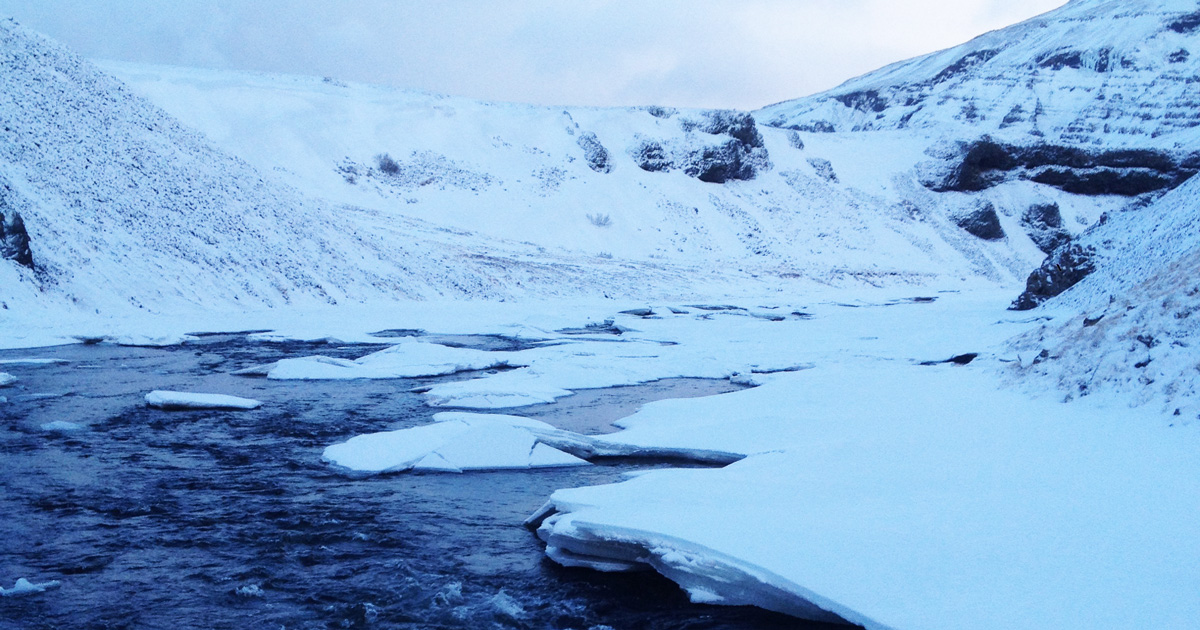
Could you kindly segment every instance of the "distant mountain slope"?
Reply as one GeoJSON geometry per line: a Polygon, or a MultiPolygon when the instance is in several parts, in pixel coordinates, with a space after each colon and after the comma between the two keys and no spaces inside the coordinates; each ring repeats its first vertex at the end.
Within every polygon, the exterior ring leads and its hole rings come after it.
{"type": "Polygon", "coordinates": [[[1200,123],[1200,101],[1194,85],[1200,70],[1200,5],[1194,0],[1073,0],[1062,8],[1017,25],[985,34],[961,46],[896,64],[852,80],[824,94],[770,106],[757,113],[766,124],[788,128],[838,130],[961,128],[1007,138],[1040,138],[1055,144],[1194,148],[1194,131],[1200,123]]]}
{"type": "Polygon", "coordinates": [[[58,303],[88,310],[154,308],[168,306],[222,308],[428,297],[503,297],[531,292],[554,295],[686,291],[693,281],[710,279],[707,270],[681,269],[649,263],[636,268],[605,260],[581,261],[404,219],[311,199],[211,145],[209,141],[63,47],[7,20],[0,22],[0,203],[0,301],[5,309],[37,303],[58,303]]]}
{"type": "Polygon", "coordinates": [[[762,277],[807,279],[825,283],[867,282],[877,284],[979,281],[1019,284],[1044,255],[1021,218],[1030,204],[1057,204],[1063,218],[1062,233],[1075,233],[1104,212],[1128,202],[1118,196],[1084,199],[1054,188],[1019,185],[993,191],[941,194],[920,183],[928,148],[943,140],[936,132],[882,133],[871,137],[786,131],[765,127],[744,113],[656,108],[554,108],[484,102],[381,87],[344,84],[331,80],[106,63],[102,66],[230,152],[312,196],[532,244],[618,258],[747,270],[762,277]],[[998,225],[984,238],[970,231],[975,214],[998,225]]]}

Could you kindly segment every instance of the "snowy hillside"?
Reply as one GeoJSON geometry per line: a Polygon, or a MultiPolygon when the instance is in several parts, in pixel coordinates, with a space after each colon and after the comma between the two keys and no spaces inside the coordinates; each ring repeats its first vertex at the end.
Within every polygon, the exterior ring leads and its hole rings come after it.
{"type": "Polygon", "coordinates": [[[1064,218],[1063,233],[1076,233],[1105,210],[1121,207],[1124,198],[1084,198],[1049,187],[1021,185],[979,193],[938,193],[921,185],[917,165],[928,160],[925,150],[942,139],[936,132],[901,132],[864,137],[796,132],[765,127],[744,113],[655,108],[554,108],[482,102],[381,87],[342,84],[331,80],[106,63],[102,66],[227,150],[312,196],[532,244],[643,261],[668,261],[743,269],[767,278],[808,278],[835,285],[959,282],[964,279],[1009,284],[1020,281],[1045,256],[1020,217],[1031,203],[1058,204],[1064,218]],[[976,214],[994,217],[1001,227],[983,238],[962,227],[976,214]]]}
{"type": "Polygon", "coordinates": [[[1200,360],[1195,349],[1200,342],[1200,187],[1200,180],[1192,180],[1148,207],[1113,215],[1081,238],[1078,245],[1086,250],[1093,273],[1046,305],[1050,308],[1078,314],[1064,323],[1055,321],[1022,336],[1013,346],[1024,358],[1016,369],[1027,385],[1047,382],[1068,399],[1092,394],[1119,395],[1134,404],[1154,404],[1184,423],[1200,420],[1200,360]]]}
{"type": "Polygon", "coordinates": [[[1074,0],[1063,7],[1032,20],[986,34],[960,46],[896,64],[852,80],[827,93],[768,107],[760,112],[763,122],[780,127],[838,130],[960,128],[976,135],[986,133],[1005,138],[1043,138],[1046,142],[1076,145],[1146,146],[1193,149],[1188,132],[1200,124],[1193,81],[1200,68],[1200,8],[1194,0],[1074,0]]]}
{"type": "Polygon", "coordinates": [[[105,312],[201,306],[214,310],[299,304],[323,305],[377,299],[443,297],[502,297],[530,292],[541,295],[612,294],[688,291],[693,281],[715,281],[707,269],[679,269],[648,262],[636,268],[606,259],[568,259],[528,245],[509,244],[404,218],[309,198],[212,145],[205,138],[54,42],[7,21],[0,23],[0,120],[5,132],[0,148],[0,275],[4,308],[25,311],[36,306],[105,312]]]}
{"type": "MultiPolygon", "coordinates": [[[[1200,119],[1193,85],[1200,63],[1190,52],[1200,43],[1200,7],[1191,0],[1143,0],[1125,1],[1075,0],[1060,9],[1012,27],[988,33],[964,45],[894,65],[850,81],[827,93],[771,106],[757,113],[766,124],[797,130],[872,136],[882,131],[938,132],[948,141],[928,148],[929,160],[919,166],[921,183],[932,191],[995,192],[1019,183],[1063,191],[1120,208],[1119,198],[1132,199],[1130,205],[1141,205],[1181,184],[1200,169],[1196,138],[1200,135],[1200,119]]],[[[1048,252],[1066,241],[1046,219],[1038,202],[1025,208],[1007,208],[1043,232],[1035,236],[1048,252]]]]}

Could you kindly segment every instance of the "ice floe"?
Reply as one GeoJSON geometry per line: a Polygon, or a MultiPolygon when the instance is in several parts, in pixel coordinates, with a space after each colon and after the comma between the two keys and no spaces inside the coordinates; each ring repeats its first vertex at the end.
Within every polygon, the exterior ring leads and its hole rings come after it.
{"type": "Polygon", "coordinates": [[[8,386],[14,383],[19,379],[13,375],[8,373],[0,372],[0,387],[8,386]]]}
{"type": "Polygon", "coordinates": [[[411,378],[524,365],[513,352],[495,352],[453,347],[406,338],[391,347],[354,360],[317,356],[281,360],[273,364],[246,369],[235,373],[241,375],[264,375],[271,379],[286,380],[323,380],[411,378]]]}
{"type": "Polygon", "coordinates": [[[84,429],[84,425],[73,422],[60,420],[46,423],[39,426],[44,431],[65,433],[77,431],[84,429]]]}
{"type": "Polygon", "coordinates": [[[262,405],[262,401],[221,394],[195,393],[159,390],[151,392],[145,396],[146,403],[150,406],[167,410],[214,409],[246,410],[255,409],[262,405]]]}
{"type": "Polygon", "coordinates": [[[345,442],[327,447],[322,455],[325,461],[358,472],[368,473],[397,472],[409,470],[450,472],[555,467],[588,465],[586,461],[547,444],[538,437],[538,433],[551,434],[558,430],[545,423],[520,417],[458,413],[454,414],[440,414],[437,422],[407,429],[357,436],[345,442]]]}
{"type": "Polygon", "coordinates": [[[16,596],[42,593],[52,588],[58,587],[61,583],[56,580],[49,581],[41,583],[33,583],[25,578],[18,578],[13,587],[6,589],[0,586],[0,596],[16,596]]]}
{"type": "Polygon", "coordinates": [[[634,445],[609,440],[602,436],[588,436],[556,428],[544,422],[519,416],[462,412],[445,412],[434,415],[434,423],[400,430],[361,435],[324,449],[323,460],[360,473],[400,472],[409,470],[452,472],[587,465],[591,457],[639,457],[674,458],[713,463],[728,463],[741,458],[741,454],[715,449],[678,448],[634,445]]]}
{"type": "Polygon", "coordinates": [[[0,366],[41,366],[70,363],[68,360],[55,358],[15,358],[13,359],[0,359],[0,366]]]}

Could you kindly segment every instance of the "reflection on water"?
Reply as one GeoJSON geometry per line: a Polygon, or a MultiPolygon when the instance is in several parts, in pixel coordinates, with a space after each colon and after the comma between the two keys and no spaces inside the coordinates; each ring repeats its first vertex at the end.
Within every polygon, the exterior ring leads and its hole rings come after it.
{"type": "MultiPolygon", "coordinates": [[[[519,524],[557,488],[611,482],[636,466],[627,462],[572,469],[451,475],[397,475],[352,480],[320,462],[322,448],[357,434],[426,423],[432,414],[410,390],[436,380],[283,382],[228,376],[228,372],[285,357],[317,354],[355,359],[376,347],[248,343],[236,338],[206,337],[203,344],[163,349],[86,346],[0,352],[0,358],[35,356],[69,359],[64,365],[6,367],[21,380],[3,393],[11,401],[0,408],[0,582],[61,580],[62,587],[41,595],[0,599],[0,628],[165,628],[691,628],[785,628],[817,626],[761,611],[690,605],[674,585],[654,575],[614,576],[559,568],[543,559],[540,543],[519,524]],[[263,408],[245,412],[166,412],[145,407],[141,396],[154,389],[219,392],[263,400],[263,408]],[[85,425],[77,431],[46,431],[40,427],[56,420],[85,425]]],[[[669,383],[591,393],[562,404],[563,419],[576,428],[611,421],[598,413],[668,393],[669,383]]],[[[553,406],[542,406],[537,415],[554,423],[553,406]]]]}

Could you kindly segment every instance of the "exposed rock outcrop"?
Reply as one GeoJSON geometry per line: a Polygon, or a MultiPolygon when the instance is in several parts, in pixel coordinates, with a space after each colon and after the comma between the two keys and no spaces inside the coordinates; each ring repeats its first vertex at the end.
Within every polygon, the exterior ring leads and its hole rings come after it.
{"type": "Polygon", "coordinates": [[[1045,253],[1049,254],[1070,241],[1072,235],[1063,228],[1062,216],[1058,204],[1050,203],[1048,204],[1036,204],[1028,208],[1021,217],[1021,223],[1034,243],[1045,253]]]}
{"type": "Polygon", "coordinates": [[[648,172],[666,172],[680,169],[687,175],[704,182],[721,184],[731,180],[752,180],[761,172],[770,168],[769,156],[753,116],[747,113],[728,110],[713,110],[704,112],[698,118],[682,118],[679,127],[687,134],[683,140],[663,140],[644,138],[629,151],[637,166],[648,172]]]}
{"type": "Polygon", "coordinates": [[[1062,293],[1082,280],[1095,270],[1094,258],[1096,253],[1094,248],[1072,243],[1055,250],[1027,280],[1026,290],[1010,306],[1011,310],[1030,310],[1049,299],[1062,293]]]}
{"type": "Polygon", "coordinates": [[[991,241],[1003,239],[1006,235],[1000,223],[999,217],[993,204],[989,202],[983,202],[973,209],[953,217],[952,218],[959,227],[978,238],[991,241]]]}
{"type": "Polygon", "coordinates": [[[578,137],[576,142],[581,149],[583,149],[586,161],[591,169],[599,173],[609,173],[612,169],[609,153],[601,143],[595,133],[591,132],[583,132],[578,137]]]}
{"type": "Polygon", "coordinates": [[[34,266],[29,237],[21,215],[17,213],[11,213],[10,219],[0,210],[0,259],[11,260],[21,265],[32,269],[34,266]]]}
{"type": "Polygon", "coordinates": [[[1043,144],[1024,146],[1001,143],[986,137],[965,145],[946,171],[927,177],[923,183],[936,192],[978,192],[1007,181],[1028,180],[1048,185],[1073,194],[1136,196],[1152,192],[1170,190],[1200,171],[1200,156],[1194,154],[1178,155],[1165,151],[1145,149],[1090,150],[1077,147],[1043,144]]]}

